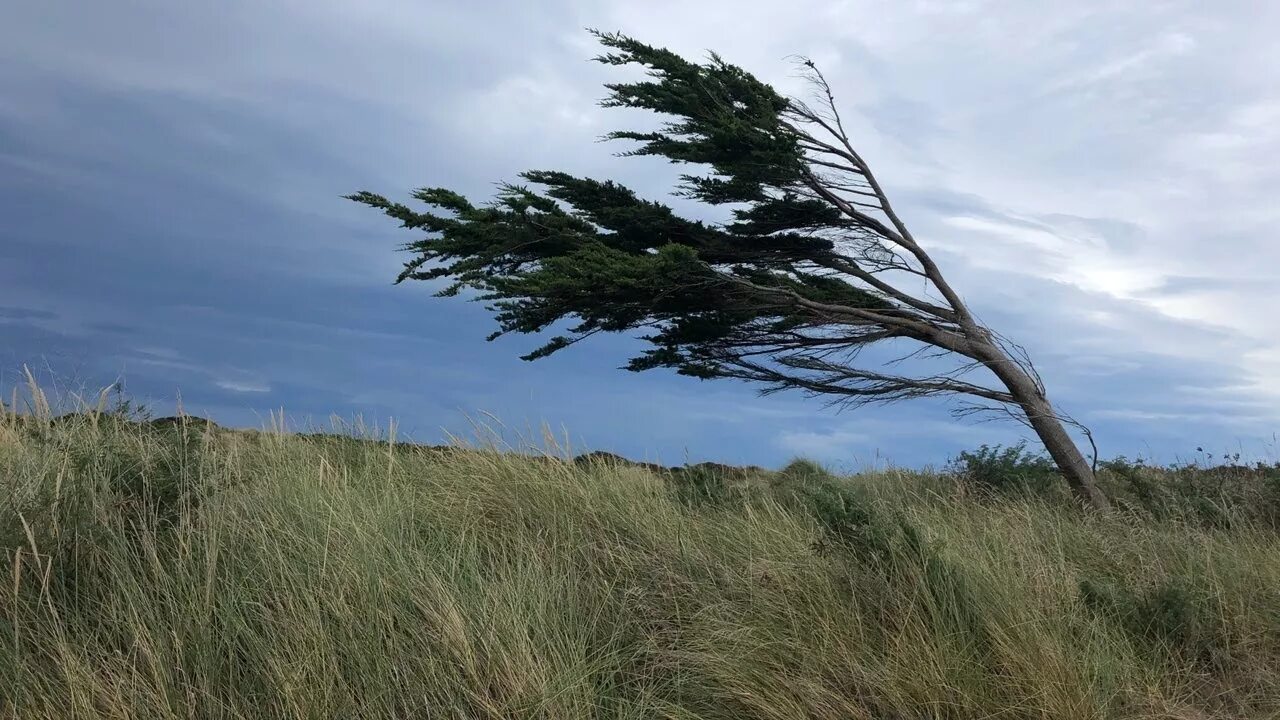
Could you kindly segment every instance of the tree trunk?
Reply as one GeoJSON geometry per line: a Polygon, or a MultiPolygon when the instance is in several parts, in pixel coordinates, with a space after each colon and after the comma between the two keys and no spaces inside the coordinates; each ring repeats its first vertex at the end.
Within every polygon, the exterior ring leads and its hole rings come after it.
{"type": "Polygon", "coordinates": [[[1047,399],[1037,390],[1029,401],[1019,400],[1033,428],[1078,498],[1094,509],[1104,511],[1110,508],[1109,500],[1097,485],[1092,467],[1073,440],[1061,421],[1054,413],[1047,399]]]}
{"type": "Polygon", "coordinates": [[[983,349],[996,355],[985,363],[1006,387],[1026,416],[1030,425],[1078,498],[1093,509],[1105,511],[1110,509],[1110,502],[1097,485],[1092,466],[1079,449],[1038,384],[996,347],[990,346],[983,349]]]}

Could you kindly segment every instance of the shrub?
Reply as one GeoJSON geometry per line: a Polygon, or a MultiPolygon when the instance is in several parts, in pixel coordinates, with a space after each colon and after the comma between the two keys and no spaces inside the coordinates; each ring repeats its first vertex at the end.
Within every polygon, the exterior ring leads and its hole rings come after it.
{"type": "Polygon", "coordinates": [[[818,463],[807,459],[799,458],[793,460],[776,473],[773,480],[775,485],[789,485],[833,482],[836,478],[831,472],[818,463]]]}
{"type": "Polygon", "coordinates": [[[1115,621],[1134,639],[1169,652],[1171,658],[1219,667],[1226,658],[1225,631],[1216,620],[1218,616],[1211,597],[1199,596],[1182,583],[1170,579],[1162,581],[1142,591],[1137,591],[1116,581],[1084,579],[1080,583],[1080,597],[1085,606],[1115,621]]]}
{"type": "Polygon", "coordinates": [[[689,507],[725,505],[731,499],[743,497],[745,475],[741,470],[713,463],[701,463],[677,468],[670,471],[668,483],[674,496],[679,502],[689,507]]]}
{"type": "Polygon", "coordinates": [[[1142,462],[1121,457],[1101,463],[1102,481],[1119,506],[1158,521],[1175,521],[1213,529],[1224,529],[1243,525],[1280,526],[1280,467],[1260,463],[1250,466],[1236,464],[1212,466],[1190,464],[1166,468],[1148,466],[1142,462]]]}
{"type": "Polygon", "coordinates": [[[961,452],[951,463],[950,470],[964,483],[971,488],[987,493],[1044,494],[1057,488],[1058,471],[1053,461],[1045,455],[1028,451],[1024,440],[1008,447],[983,445],[976,450],[961,452]]]}
{"type": "Polygon", "coordinates": [[[871,495],[861,486],[837,477],[814,461],[799,459],[791,462],[774,476],[772,486],[773,496],[785,505],[808,515],[817,521],[824,534],[818,545],[818,550],[846,552],[857,562],[876,562],[885,560],[904,546],[912,546],[918,542],[915,531],[909,524],[878,507],[871,495]]]}

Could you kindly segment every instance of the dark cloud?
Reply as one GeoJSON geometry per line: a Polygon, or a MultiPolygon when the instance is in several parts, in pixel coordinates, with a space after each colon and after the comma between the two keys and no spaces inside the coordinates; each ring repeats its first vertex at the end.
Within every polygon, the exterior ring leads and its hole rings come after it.
{"type": "Polygon", "coordinates": [[[86,327],[92,332],[113,335],[122,335],[127,336],[136,334],[140,331],[139,327],[127,324],[106,321],[102,322],[92,322],[86,323],[86,327]]]}
{"type": "Polygon", "coordinates": [[[32,308],[14,307],[0,307],[0,321],[7,320],[15,320],[19,321],[30,320],[50,320],[58,318],[57,314],[46,310],[32,308]]]}
{"type": "MultiPolygon", "coordinates": [[[[846,118],[921,238],[937,245],[954,279],[986,319],[1029,348],[1064,407],[1094,425],[1108,452],[1178,451],[1191,416],[1198,443],[1260,436],[1270,419],[1239,385],[1259,382],[1266,364],[1241,358],[1276,346],[1222,319],[1275,295],[1268,250],[1256,233],[1274,218],[1251,210],[1276,187],[1249,149],[1268,141],[1267,84],[1231,69],[1267,66],[1265,22],[1237,23],[1239,37],[1198,19],[1194,7],[1138,12],[1096,3],[1058,14],[1007,1],[988,4],[977,17],[959,5],[877,8],[871,26],[858,4],[813,3],[798,9],[761,3],[502,3],[480,6],[383,0],[372,3],[233,2],[204,6],[145,0],[124,6],[53,2],[14,7],[0,33],[0,385],[12,385],[24,363],[62,385],[102,386],[124,376],[129,389],[161,407],[184,406],[227,422],[256,425],[281,406],[300,422],[324,422],[329,414],[399,419],[402,430],[427,441],[469,433],[486,411],[508,422],[507,435],[538,435],[542,423],[589,445],[668,462],[703,459],[775,464],[800,451],[839,461],[937,462],[973,443],[1015,440],[1018,428],[953,423],[944,403],[927,402],[834,415],[799,397],[756,398],[748,386],[615,371],[637,348],[633,340],[609,337],[532,365],[516,359],[534,343],[525,337],[484,343],[493,323],[480,305],[430,298],[424,287],[390,287],[407,234],[339,196],[363,188],[403,197],[420,185],[447,185],[482,198],[529,166],[619,178],[647,197],[666,197],[677,169],[653,159],[619,160],[594,140],[610,129],[654,120],[595,108],[607,71],[585,60],[595,53],[581,27],[621,28],[692,54],[712,47],[790,92],[805,92],[785,57],[807,52],[823,65],[850,113],[846,118]],[[1000,238],[954,224],[955,217],[979,220],[1000,238]],[[1217,197],[1219,214],[1197,211],[1217,197]]],[[[707,211],[676,200],[679,209],[703,218],[707,211]]]]}

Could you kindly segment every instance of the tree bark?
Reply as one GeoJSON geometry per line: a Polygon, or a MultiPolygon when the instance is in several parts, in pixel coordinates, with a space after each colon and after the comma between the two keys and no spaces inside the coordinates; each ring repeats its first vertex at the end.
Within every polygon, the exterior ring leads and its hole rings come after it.
{"type": "Polygon", "coordinates": [[[1039,438],[1079,500],[1096,510],[1105,511],[1110,509],[1110,502],[1098,486],[1092,466],[1079,449],[1038,383],[994,345],[986,345],[983,349],[983,361],[1006,387],[1025,415],[1029,424],[1039,438]]]}

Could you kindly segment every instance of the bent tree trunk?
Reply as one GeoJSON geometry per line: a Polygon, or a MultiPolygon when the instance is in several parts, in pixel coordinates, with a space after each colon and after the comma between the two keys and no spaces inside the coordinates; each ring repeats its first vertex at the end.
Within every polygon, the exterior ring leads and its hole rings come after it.
{"type": "Polygon", "coordinates": [[[1078,499],[1094,509],[1106,511],[1110,508],[1109,500],[1097,485],[1092,466],[1079,449],[1037,382],[995,347],[988,347],[990,359],[985,361],[987,365],[1005,386],[1027,418],[1027,422],[1037,435],[1078,499]]]}

